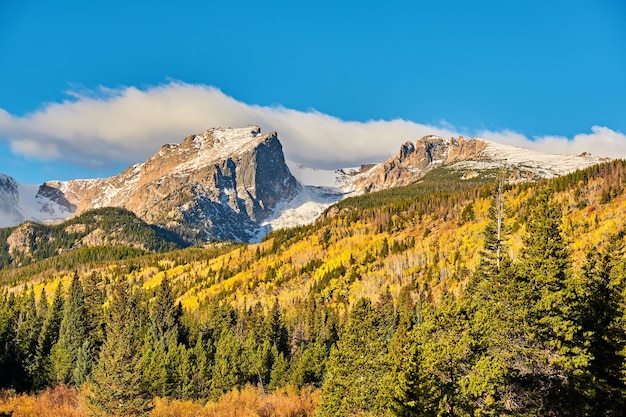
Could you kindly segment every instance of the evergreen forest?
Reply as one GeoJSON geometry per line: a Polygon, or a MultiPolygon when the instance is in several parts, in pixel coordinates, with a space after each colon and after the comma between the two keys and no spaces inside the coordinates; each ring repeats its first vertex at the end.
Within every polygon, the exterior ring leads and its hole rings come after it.
{"type": "MultiPolygon", "coordinates": [[[[137,416],[620,416],[626,415],[626,161],[613,161],[557,178],[513,185],[506,182],[506,173],[494,172],[485,179],[463,181],[443,167],[413,185],[347,199],[328,209],[314,224],[272,232],[258,244],[219,242],[187,248],[178,240],[167,244],[167,233],[132,220],[146,245],[73,247],[66,236],[67,224],[45,231],[59,247],[43,246],[28,259],[12,258],[4,246],[0,264],[0,415],[137,416]]],[[[116,214],[131,220],[129,213],[104,211],[97,215],[114,224],[116,214]]],[[[0,230],[2,246],[10,231],[0,230]]]]}

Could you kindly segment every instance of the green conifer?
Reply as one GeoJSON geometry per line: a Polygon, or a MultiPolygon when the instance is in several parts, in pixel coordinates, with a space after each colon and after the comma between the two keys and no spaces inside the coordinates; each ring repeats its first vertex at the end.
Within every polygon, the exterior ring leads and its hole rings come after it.
{"type": "Polygon", "coordinates": [[[77,273],[75,273],[69,286],[63,309],[63,318],[60,325],[59,335],[57,343],[52,347],[51,351],[52,373],[54,381],[64,383],[77,383],[73,376],[73,371],[78,359],[79,351],[82,347],[86,337],[85,309],[83,288],[77,273]]]}
{"type": "Polygon", "coordinates": [[[62,282],[59,282],[55,290],[52,302],[48,309],[47,315],[43,324],[41,333],[39,335],[36,358],[36,371],[34,377],[34,386],[37,390],[43,388],[52,382],[52,366],[50,358],[51,349],[58,341],[61,324],[63,317],[63,311],[64,299],[62,282]]]}
{"type": "Polygon", "coordinates": [[[99,354],[98,360],[93,372],[92,381],[89,385],[89,393],[86,397],[88,407],[91,414],[101,416],[109,415],[132,416],[147,416],[152,407],[151,400],[143,389],[140,349],[141,334],[137,320],[137,312],[142,308],[139,302],[132,293],[129,284],[123,279],[118,279],[113,286],[106,329],[106,338],[99,354]]]}
{"type": "Polygon", "coordinates": [[[387,413],[389,405],[380,400],[380,393],[384,390],[381,384],[385,381],[385,375],[390,370],[387,362],[386,331],[382,325],[380,318],[368,299],[360,299],[352,309],[348,321],[336,347],[331,350],[330,356],[326,364],[326,373],[322,388],[322,401],[320,405],[320,414],[325,417],[336,416],[356,415],[360,413],[372,413],[378,415],[387,413]]]}

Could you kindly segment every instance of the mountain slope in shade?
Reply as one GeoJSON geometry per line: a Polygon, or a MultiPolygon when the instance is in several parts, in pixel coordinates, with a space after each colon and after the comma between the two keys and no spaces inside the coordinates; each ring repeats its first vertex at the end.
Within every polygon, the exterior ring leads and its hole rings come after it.
{"type": "Polygon", "coordinates": [[[68,217],[76,210],[76,207],[69,203],[64,197],[62,193],[45,185],[27,185],[18,183],[14,178],[0,173],[0,227],[11,227],[26,221],[33,221],[46,223],[59,221],[68,217]]]}

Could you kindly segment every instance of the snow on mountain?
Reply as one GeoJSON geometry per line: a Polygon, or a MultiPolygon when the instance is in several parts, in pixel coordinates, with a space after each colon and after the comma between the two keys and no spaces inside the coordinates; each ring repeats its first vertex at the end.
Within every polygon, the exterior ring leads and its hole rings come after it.
{"type": "MultiPolygon", "coordinates": [[[[275,230],[309,224],[316,220],[326,209],[346,196],[340,189],[329,187],[302,186],[299,192],[293,199],[280,203],[275,209],[273,216],[261,224],[263,228],[260,232],[263,234],[270,230],[275,230]]],[[[263,237],[260,234],[257,238],[263,237]]]]}
{"type": "Polygon", "coordinates": [[[430,171],[443,165],[459,171],[474,171],[473,174],[479,175],[482,170],[505,169],[510,175],[509,182],[529,181],[562,175],[609,160],[605,158],[595,157],[585,153],[577,156],[568,155],[548,154],[526,149],[496,143],[477,138],[467,139],[463,137],[445,139],[430,135],[422,138],[415,143],[409,142],[402,145],[398,154],[366,171],[354,176],[351,183],[343,188],[345,191],[352,190],[356,193],[367,193],[410,184],[430,171]]]}
{"type": "MultiPolygon", "coordinates": [[[[498,143],[490,141],[485,141],[487,145],[486,149],[479,153],[480,161],[484,163],[490,161],[504,165],[523,167],[523,168],[536,173],[539,177],[548,178],[564,175],[577,170],[586,168],[590,166],[610,160],[610,158],[596,157],[588,153],[584,153],[577,155],[551,154],[498,143]]],[[[467,164],[472,163],[467,160],[467,164]]]]}
{"type": "Polygon", "coordinates": [[[31,221],[41,223],[52,223],[69,217],[73,212],[72,207],[64,204],[57,197],[54,193],[48,193],[47,188],[43,185],[20,184],[14,178],[0,173],[0,227],[11,227],[26,221],[31,221]]]}
{"type": "Polygon", "coordinates": [[[467,139],[462,137],[446,139],[431,135],[402,145],[398,154],[381,163],[334,170],[314,169],[292,161],[285,161],[277,133],[262,134],[257,125],[234,129],[213,128],[186,138],[179,144],[167,144],[144,162],[133,165],[111,178],[64,181],[49,181],[40,186],[19,184],[11,177],[0,174],[0,227],[14,226],[24,221],[46,222],[57,221],[93,208],[109,206],[128,208],[145,221],[184,232],[189,239],[207,239],[260,240],[268,231],[311,223],[327,208],[345,197],[410,184],[431,170],[443,166],[468,173],[468,177],[503,168],[511,174],[509,181],[518,182],[558,176],[608,160],[585,154],[576,156],[548,154],[473,138],[467,139]]]}

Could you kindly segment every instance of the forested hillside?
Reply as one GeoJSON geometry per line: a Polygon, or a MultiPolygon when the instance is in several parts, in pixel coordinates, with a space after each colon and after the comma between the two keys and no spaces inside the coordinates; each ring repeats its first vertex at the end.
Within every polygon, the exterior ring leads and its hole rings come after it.
{"type": "Polygon", "coordinates": [[[262,395],[285,395],[291,403],[309,404],[288,415],[346,416],[351,415],[447,416],[506,415],[550,416],[623,415],[625,405],[626,199],[626,162],[615,161],[555,179],[512,186],[502,181],[503,173],[493,172],[490,181],[460,180],[460,174],[440,168],[410,186],[348,199],[332,207],[313,225],[273,232],[261,244],[217,244],[157,254],[130,253],[121,260],[78,261],[60,256],[19,268],[14,266],[0,271],[0,387],[13,390],[0,395],[0,413],[11,411],[18,392],[35,393],[63,383],[77,388],[72,397],[80,400],[81,413],[105,415],[159,415],[165,402],[180,415],[214,415],[215,406],[254,385],[262,395]]]}
{"type": "MultiPolygon", "coordinates": [[[[100,254],[96,259],[117,260],[129,256],[150,252],[163,252],[187,246],[183,240],[173,232],[157,226],[147,224],[129,211],[121,208],[106,207],[89,211],[56,225],[46,225],[29,222],[10,228],[0,228],[0,269],[11,267],[15,268],[86,248],[101,247],[118,247],[118,252],[98,250],[100,254]],[[120,246],[127,250],[119,250],[120,246]]],[[[84,263],[93,260],[87,255],[74,254],[75,262],[84,263]]],[[[82,251],[88,253],[94,251],[82,251]]]]}

